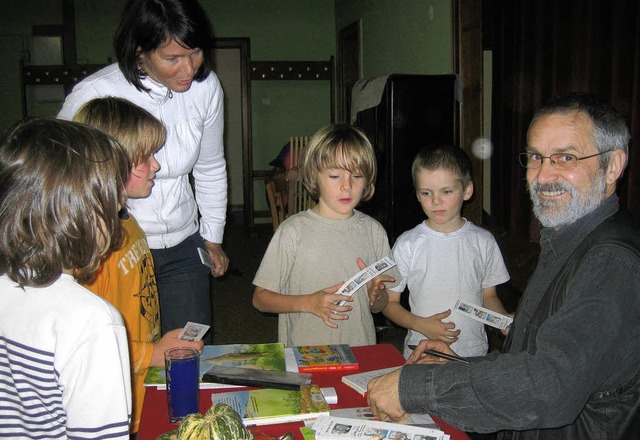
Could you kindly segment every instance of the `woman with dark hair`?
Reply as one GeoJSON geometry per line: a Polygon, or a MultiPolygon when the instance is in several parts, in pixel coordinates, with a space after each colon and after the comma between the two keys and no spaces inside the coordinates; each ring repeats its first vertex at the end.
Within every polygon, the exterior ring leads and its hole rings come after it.
{"type": "Polygon", "coordinates": [[[211,325],[211,308],[209,294],[209,269],[201,263],[197,247],[206,249],[214,265],[210,272],[215,277],[223,275],[228,267],[228,259],[221,245],[226,217],[227,179],[223,143],[223,93],[219,80],[210,68],[210,50],[213,44],[211,25],[202,7],[194,0],[130,0],[126,6],[114,39],[118,63],[106,67],[80,82],[66,100],[58,116],[70,120],[83,104],[97,97],[114,96],[126,99],[147,110],[164,124],[167,131],[166,145],[155,154],[161,167],[156,176],[155,186],[148,198],[129,200],[128,207],[146,234],[154,259],[161,309],[162,333],[183,326],[188,320],[211,325]],[[193,191],[189,178],[190,173],[193,177],[193,191]]]}

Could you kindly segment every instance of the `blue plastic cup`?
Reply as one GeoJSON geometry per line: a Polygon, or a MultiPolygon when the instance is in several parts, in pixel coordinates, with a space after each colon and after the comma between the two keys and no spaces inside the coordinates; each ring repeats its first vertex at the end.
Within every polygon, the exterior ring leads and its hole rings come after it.
{"type": "Polygon", "coordinates": [[[199,352],[194,348],[175,347],[164,352],[167,390],[168,413],[170,423],[178,423],[189,414],[195,413],[199,413],[199,352]]]}

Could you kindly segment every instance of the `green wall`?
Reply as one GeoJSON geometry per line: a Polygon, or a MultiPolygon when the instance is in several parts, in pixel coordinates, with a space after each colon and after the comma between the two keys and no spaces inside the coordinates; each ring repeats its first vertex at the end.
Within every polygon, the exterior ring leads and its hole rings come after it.
{"type": "MultiPolygon", "coordinates": [[[[2,62],[0,66],[0,104],[3,108],[0,112],[0,132],[22,118],[22,108],[19,63],[22,55],[27,55],[30,43],[31,25],[54,25],[62,22],[62,16],[61,9],[57,3],[50,0],[29,0],[27,1],[11,1],[3,2],[2,11],[0,15],[0,58],[2,62]]],[[[36,112],[45,112],[40,108],[36,108],[36,112]]]]}
{"type": "MultiPolygon", "coordinates": [[[[214,34],[219,37],[249,37],[251,41],[251,59],[259,61],[309,61],[327,61],[335,52],[334,19],[334,0],[239,0],[219,1],[203,0],[203,5],[207,10],[214,25],[214,34]]],[[[292,135],[310,135],[321,126],[330,122],[330,86],[328,81],[252,81],[252,126],[255,169],[270,169],[269,163],[292,135]]]]}
{"type": "Polygon", "coordinates": [[[355,21],[360,21],[361,66],[363,78],[399,73],[414,74],[435,74],[452,73],[452,51],[451,0],[336,0],[336,32],[355,21]]]}
{"type": "Polygon", "coordinates": [[[121,13],[126,0],[74,0],[75,8],[76,36],[76,52],[78,64],[105,64],[109,61],[115,62],[115,55],[112,42],[115,31],[120,19],[121,13]]]}
{"type": "MultiPolygon", "coordinates": [[[[361,68],[363,77],[400,73],[415,73],[434,74],[451,72],[451,7],[449,0],[200,0],[212,21],[216,37],[249,37],[251,46],[251,59],[258,61],[309,61],[327,60],[336,55],[337,32],[356,20],[361,22],[361,68]]],[[[254,169],[269,169],[269,163],[292,135],[309,135],[330,121],[330,87],[328,81],[252,81],[252,114],[254,169]]],[[[30,45],[31,25],[62,24],[62,0],[23,0],[6,3],[0,16],[0,55],[4,61],[0,67],[0,101],[4,108],[0,115],[0,131],[22,118],[19,70],[20,55],[30,45]]],[[[112,40],[125,0],[75,0],[77,55],[79,63],[106,63],[114,58],[112,40]]],[[[29,103],[30,115],[56,114],[62,102],[29,103]]],[[[255,182],[256,209],[266,209],[266,201],[262,200],[263,184],[255,182]]]]}

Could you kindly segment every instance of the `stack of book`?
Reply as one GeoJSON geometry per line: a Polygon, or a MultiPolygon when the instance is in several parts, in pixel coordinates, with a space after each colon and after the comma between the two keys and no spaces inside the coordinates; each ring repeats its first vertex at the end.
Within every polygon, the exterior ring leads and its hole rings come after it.
{"type": "Polygon", "coordinates": [[[318,385],[306,385],[297,390],[271,389],[257,389],[211,394],[212,404],[226,404],[235,410],[241,417],[246,426],[286,423],[298,421],[313,420],[322,415],[328,415],[330,409],[318,385]]]}

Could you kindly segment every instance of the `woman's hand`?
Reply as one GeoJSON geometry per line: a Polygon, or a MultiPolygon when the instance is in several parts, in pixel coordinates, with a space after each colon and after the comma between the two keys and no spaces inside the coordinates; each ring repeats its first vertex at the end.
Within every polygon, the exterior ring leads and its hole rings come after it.
{"type": "Polygon", "coordinates": [[[214,243],[204,240],[205,245],[211,259],[215,267],[211,269],[211,274],[215,277],[219,277],[225,274],[228,268],[229,264],[229,259],[222,247],[220,243],[214,243]]]}

